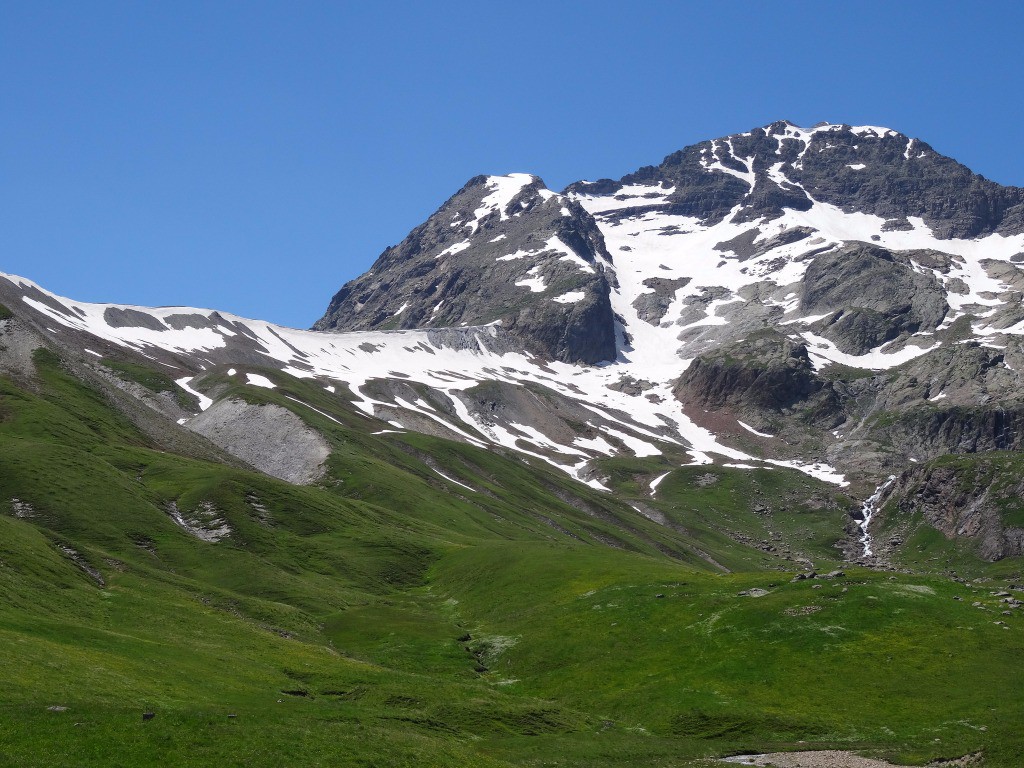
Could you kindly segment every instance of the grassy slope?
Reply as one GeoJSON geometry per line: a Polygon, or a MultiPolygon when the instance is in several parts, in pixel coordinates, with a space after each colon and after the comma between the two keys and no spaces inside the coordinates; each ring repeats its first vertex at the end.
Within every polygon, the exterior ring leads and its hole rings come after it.
{"type": "Polygon", "coordinates": [[[675,532],[629,514],[629,508],[516,458],[418,435],[377,437],[343,401],[304,382],[281,379],[278,391],[233,389],[249,398],[285,403],[324,431],[336,450],[322,487],[296,488],[269,478],[157,451],[130,425],[45,353],[37,355],[42,387],[34,394],[0,379],[0,499],[31,503],[31,517],[0,516],[0,657],[0,764],[149,765],[683,765],[708,754],[806,744],[876,749],[917,761],[985,749],[992,765],[1017,765],[1024,745],[1013,724],[1022,721],[1024,618],[999,616],[997,599],[943,579],[855,571],[842,581],[789,583],[788,576],[763,570],[774,561],[713,530],[718,515],[732,531],[754,538],[778,531],[828,563],[837,510],[803,503],[818,491],[784,474],[715,470],[718,481],[701,486],[702,467],[674,471],[651,501],[645,483],[663,468],[625,462],[608,465],[621,492],[660,510],[735,574],[718,574],[675,532]],[[170,500],[186,511],[211,501],[234,531],[215,545],[186,535],[165,513],[170,500]],[[476,491],[454,486],[423,462],[425,457],[476,491]],[[747,498],[767,497],[770,514],[752,513],[747,498]],[[284,398],[286,393],[332,415],[334,422],[284,398]],[[769,591],[759,599],[736,594],[754,586],[769,591]],[[103,587],[80,567],[83,562],[102,573],[103,587]],[[77,564],[59,545],[76,550],[77,564]]]}

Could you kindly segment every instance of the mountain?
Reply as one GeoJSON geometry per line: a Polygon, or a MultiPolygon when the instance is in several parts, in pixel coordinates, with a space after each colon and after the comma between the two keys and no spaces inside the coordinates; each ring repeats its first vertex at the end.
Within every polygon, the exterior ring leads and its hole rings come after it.
{"type": "Polygon", "coordinates": [[[54,296],[23,278],[0,280],[0,299],[70,349],[86,348],[85,359],[112,357],[128,364],[151,361],[200,398],[202,415],[165,396],[157,408],[252,465],[290,480],[314,477],[324,446],[287,467],[252,432],[275,434],[280,426],[254,417],[268,412],[222,401],[206,370],[247,366],[276,370],[345,392],[363,413],[405,428],[480,445],[499,445],[539,459],[601,490],[608,487],[601,462],[611,456],[664,457],[670,463],[792,467],[865,496],[888,477],[947,454],[1020,449],[1021,292],[1024,255],[1024,190],[991,183],[917,140],[885,128],[821,124],[808,130],[783,122],[689,147],[617,181],[578,182],[555,194],[533,175],[476,176],[395,247],[387,248],[368,273],[341,288],[311,333],[205,310],[88,305],[54,296]]]}
{"type": "Polygon", "coordinates": [[[5,725],[0,762],[22,765],[350,763],[424,765],[699,765],[708,757],[804,745],[864,749],[897,761],[983,759],[992,766],[1020,764],[1021,676],[1024,532],[1020,482],[1024,190],[993,184],[917,140],[882,127],[779,123],[686,148],[618,180],[581,181],[554,193],[535,175],[477,176],[335,297],[311,331],[205,309],[85,303],[56,295],[26,278],[0,274],[0,635],[15,652],[0,657],[5,725]]]}
{"type": "Polygon", "coordinates": [[[804,467],[844,467],[843,477],[860,487],[948,453],[1020,449],[1021,294],[1024,253],[1024,190],[987,181],[921,141],[882,127],[820,124],[808,130],[781,121],[752,131],[694,145],[620,179],[573,183],[560,195],[544,190],[536,176],[478,177],[335,297],[316,328],[338,330],[499,325],[496,337],[558,363],[606,361],[609,365],[572,376],[591,402],[600,402],[609,388],[631,393],[630,415],[659,402],[643,426],[676,422],[671,431],[699,462],[709,453],[737,460],[785,460],[804,467]],[[716,443],[694,443],[694,429],[714,433],[716,443]],[[448,276],[472,273],[471,288],[448,276]],[[522,318],[545,317],[542,332],[522,318]],[[565,281],[565,268],[590,287],[565,281]]]}

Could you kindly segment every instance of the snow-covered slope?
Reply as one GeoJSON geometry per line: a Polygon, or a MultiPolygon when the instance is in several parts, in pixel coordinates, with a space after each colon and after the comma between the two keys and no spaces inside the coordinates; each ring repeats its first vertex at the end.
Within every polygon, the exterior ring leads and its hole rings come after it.
{"type": "Polygon", "coordinates": [[[808,210],[787,210],[775,219],[736,223],[734,219],[741,207],[719,222],[706,225],[698,217],[674,215],[659,186],[631,186],[627,195],[644,199],[644,210],[623,217],[620,197],[576,193],[575,198],[595,216],[614,260],[618,289],[612,292],[613,309],[623,319],[631,341],[622,356],[655,367],[665,364],[667,348],[686,358],[718,342],[741,335],[754,318],[766,326],[785,326],[789,334],[805,341],[818,366],[831,362],[882,371],[935,348],[935,333],[961,317],[973,316],[972,330],[981,342],[994,344],[999,336],[1024,334],[1015,314],[1019,306],[1022,273],[1016,263],[1024,256],[1024,235],[991,234],[977,239],[939,239],[920,218],[911,217],[909,229],[887,231],[883,217],[855,212],[848,214],[835,206],[813,200],[808,210]],[[931,275],[942,286],[949,309],[940,325],[856,355],[840,352],[834,343],[813,330],[832,313],[809,314],[802,305],[805,274],[814,257],[852,242],[869,243],[889,251],[906,252],[913,271],[931,275]],[[641,318],[644,297],[657,295],[657,280],[680,285],[667,294],[667,306],[657,322],[641,318]],[[935,253],[948,257],[935,264],[935,253]],[[922,251],[929,259],[914,258],[922,251]]]}
{"type": "Polygon", "coordinates": [[[203,372],[230,367],[267,386],[254,369],[273,369],[320,381],[329,392],[350,390],[358,409],[399,429],[426,430],[482,445],[503,445],[550,462],[592,485],[601,486],[600,457],[663,455],[676,464],[717,462],[742,467],[785,465],[837,483],[870,482],[906,462],[969,446],[1015,447],[1006,434],[985,437],[952,409],[981,407],[1018,408],[1024,327],[1024,190],[993,184],[915,140],[884,127],[777,124],[690,147],[618,181],[578,182],[559,195],[526,174],[476,177],[398,245],[385,251],[369,273],[343,287],[314,331],[290,329],[207,310],[84,304],[55,296],[19,277],[0,279],[0,299],[86,359],[135,353],[164,370],[207,406],[218,394],[203,388],[203,372]]]}
{"type": "MultiPolygon", "coordinates": [[[[663,382],[640,391],[623,391],[622,379],[644,372],[642,364],[623,363],[592,367],[545,361],[509,348],[500,328],[493,326],[442,331],[420,330],[334,333],[298,330],[208,310],[189,308],[158,308],[76,302],[48,292],[25,278],[0,274],[0,295],[9,306],[20,300],[46,334],[78,344],[87,361],[130,351],[161,367],[187,391],[197,395],[204,410],[213,401],[200,391],[204,371],[220,366],[244,372],[244,366],[274,368],[297,377],[318,379],[329,392],[348,387],[358,408],[368,415],[382,417],[399,430],[424,419],[436,423],[445,435],[477,444],[500,444],[545,460],[598,488],[602,482],[587,467],[591,459],[619,454],[642,456],[688,454],[692,463],[753,461],[750,455],[722,444],[711,432],[694,424],[671,394],[672,377],[686,367],[683,360],[666,366],[663,382]],[[510,418],[495,418],[472,397],[474,388],[495,382],[540,393],[587,426],[570,432],[544,415],[544,407],[505,409],[510,418]],[[430,399],[407,393],[412,383],[430,390],[430,399]],[[404,391],[388,392],[381,382],[398,382],[404,391]],[[516,421],[514,413],[533,410],[532,418],[516,421]]],[[[819,463],[774,461],[841,484],[842,475],[819,463]]]]}

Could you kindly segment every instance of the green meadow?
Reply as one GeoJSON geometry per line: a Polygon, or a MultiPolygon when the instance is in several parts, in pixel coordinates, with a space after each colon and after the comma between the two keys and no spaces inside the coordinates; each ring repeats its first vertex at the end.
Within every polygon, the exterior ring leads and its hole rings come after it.
{"type": "MultiPolygon", "coordinates": [[[[522,457],[417,434],[372,435],[381,425],[358,414],[343,397],[272,371],[278,389],[252,389],[219,372],[207,378],[237,397],[287,406],[325,434],[333,450],[324,479],[301,488],[242,469],[164,450],[50,352],[37,352],[33,382],[0,381],[0,762],[14,766],[696,766],[713,757],[755,751],[838,747],[913,765],[980,752],[990,766],[1019,766],[1024,755],[1024,614],[1006,615],[998,592],[1018,571],[1017,561],[990,566],[959,554],[960,582],[928,567],[929,546],[948,559],[945,541],[916,538],[914,567],[895,573],[843,566],[838,548],[852,499],[795,472],[696,467],[675,468],[651,497],[648,483],[671,468],[656,460],[609,460],[603,468],[616,493],[599,493],[522,457]],[[791,581],[811,564],[821,573],[842,567],[844,576],[791,581]],[[173,508],[213,537],[199,538],[174,520],[173,508]]],[[[122,374],[159,392],[168,382],[123,366],[122,374]]]]}

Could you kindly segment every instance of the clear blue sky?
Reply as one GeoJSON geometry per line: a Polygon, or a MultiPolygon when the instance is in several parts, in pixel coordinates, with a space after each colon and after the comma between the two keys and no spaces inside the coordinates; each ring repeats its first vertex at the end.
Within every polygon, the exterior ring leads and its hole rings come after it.
{"type": "Polygon", "coordinates": [[[208,306],[304,328],[317,319],[334,293],[477,173],[534,172],[556,190],[577,179],[620,176],[686,145],[782,119],[806,125],[821,121],[884,125],[915,136],[998,182],[1024,186],[1024,4],[1017,2],[621,2],[215,2],[57,2],[0,0],[0,270],[30,277],[52,290],[81,300],[208,306]]]}

